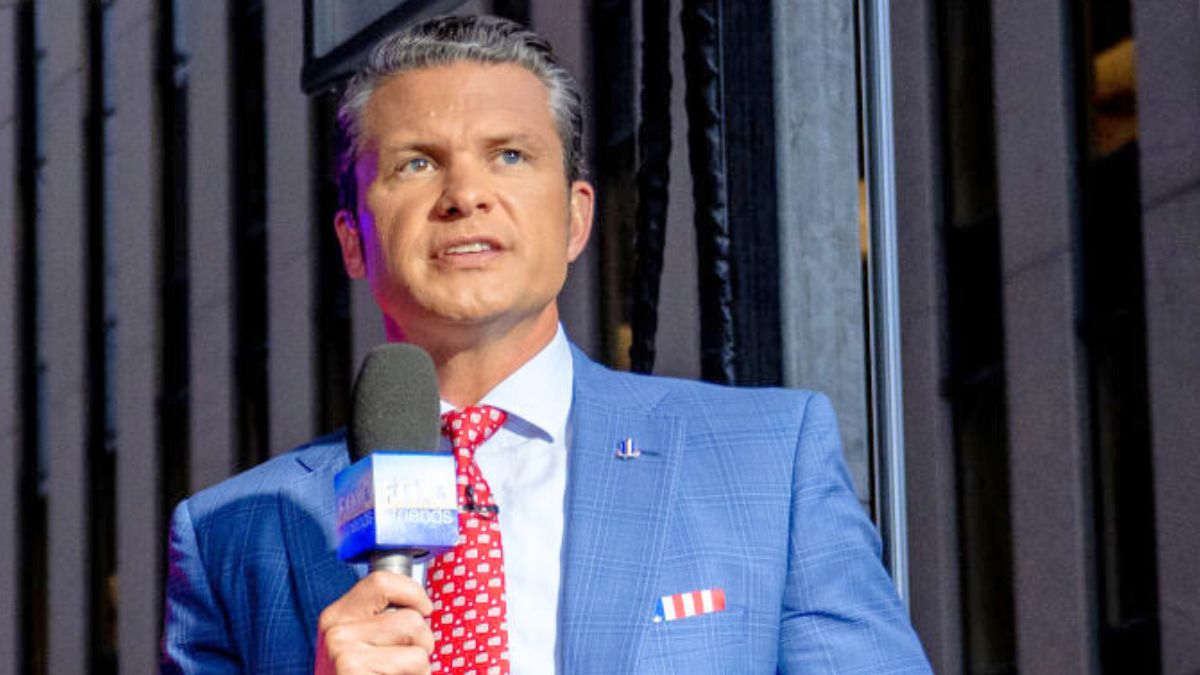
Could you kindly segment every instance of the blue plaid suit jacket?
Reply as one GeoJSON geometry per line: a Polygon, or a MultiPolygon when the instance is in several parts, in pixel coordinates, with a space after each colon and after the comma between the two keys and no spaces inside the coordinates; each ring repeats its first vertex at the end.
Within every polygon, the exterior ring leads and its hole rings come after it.
{"type": "MultiPolygon", "coordinates": [[[[927,673],[930,668],[879,558],[879,538],[856,499],[843,462],[834,413],[823,395],[796,390],[738,389],[609,371],[576,351],[557,650],[560,673],[927,673]],[[725,590],[726,611],[670,621],[652,621],[660,596],[711,588],[725,590]],[[631,437],[644,454],[634,461],[614,458],[615,444],[631,437]]],[[[337,560],[332,476],[349,462],[342,435],[334,435],[283,455],[180,503],[172,521],[162,669],[163,673],[312,673],[317,616],[365,572],[337,560]]]]}

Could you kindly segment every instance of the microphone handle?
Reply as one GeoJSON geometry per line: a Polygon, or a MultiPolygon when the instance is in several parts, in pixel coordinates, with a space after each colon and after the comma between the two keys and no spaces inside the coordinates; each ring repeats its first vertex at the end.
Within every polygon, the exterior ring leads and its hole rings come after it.
{"type": "Polygon", "coordinates": [[[369,566],[371,571],[386,571],[400,574],[412,578],[413,556],[407,552],[387,551],[373,554],[370,559],[369,566]]]}

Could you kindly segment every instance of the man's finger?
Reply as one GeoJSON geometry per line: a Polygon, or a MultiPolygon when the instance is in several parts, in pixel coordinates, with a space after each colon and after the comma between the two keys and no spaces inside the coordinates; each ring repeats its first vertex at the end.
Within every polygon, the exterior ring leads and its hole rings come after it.
{"type": "Polygon", "coordinates": [[[378,571],[369,574],[361,580],[344,595],[322,612],[320,619],[320,627],[323,632],[334,625],[361,620],[382,613],[390,607],[408,608],[427,618],[432,611],[432,603],[424,589],[411,578],[390,572],[378,571]]]}
{"type": "Polygon", "coordinates": [[[427,675],[430,671],[430,662],[427,653],[418,647],[408,646],[395,646],[391,647],[371,647],[339,655],[332,661],[337,674],[348,673],[385,673],[399,675],[427,675]]]}
{"type": "Polygon", "coordinates": [[[393,612],[385,612],[365,619],[336,624],[328,628],[323,634],[329,653],[340,653],[364,645],[376,647],[401,646],[412,646],[420,648],[428,654],[433,650],[433,634],[426,620],[416,611],[409,609],[401,609],[393,612]]]}

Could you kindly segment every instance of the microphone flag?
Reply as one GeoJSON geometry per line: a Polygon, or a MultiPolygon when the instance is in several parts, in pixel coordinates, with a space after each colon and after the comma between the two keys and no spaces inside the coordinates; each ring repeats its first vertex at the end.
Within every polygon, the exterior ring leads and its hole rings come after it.
{"type": "Polygon", "coordinates": [[[459,532],[454,455],[447,453],[392,451],[376,451],[338,473],[335,479],[339,557],[347,562],[361,562],[382,551],[406,552],[418,560],[445,552],[456,544],[459,532]]]}

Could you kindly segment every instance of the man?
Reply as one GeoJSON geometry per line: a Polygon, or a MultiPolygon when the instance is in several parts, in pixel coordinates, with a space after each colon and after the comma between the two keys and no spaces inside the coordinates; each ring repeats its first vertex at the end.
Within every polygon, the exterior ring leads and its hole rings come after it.
{"type": "Polygon", "coordinates": [[[610,372],[571,347],[559,325],[556,297],[591,231],[594,191],[582,177],[580,97],[541,39],[505,20],[467,17],[434,20],[385,39],[347,90],[340,117],[351,144],[346,165],[355,181],[335,224],[348,274],[368,281],[392,339],[417,344],[434,357],[444,412],[468,408],[445,426],[494,421],[466,451],[454,440],[462,480],[500,508],[498,523],[463,515],[466,540],[489,542],[486,556],[460,547],[426,569],[427,583],[341,564],[335,554],[332,477],[349,462],[342,435],[321,439],[182,502],[173,520],[164,651],[164,672],[344,673],[475,672],[584,673],[928,672],[928,665],[878,557],[879,539],[855,498],[842,462],[833,411],[822,396],[802,391],[746,390],[610,372]],[[486,587],[501,589],[488,600],[492,622],[469,608],[466,636],[461,606],[486,587]],[[504,561],[477,576],[470,558],[504,561]]]}

